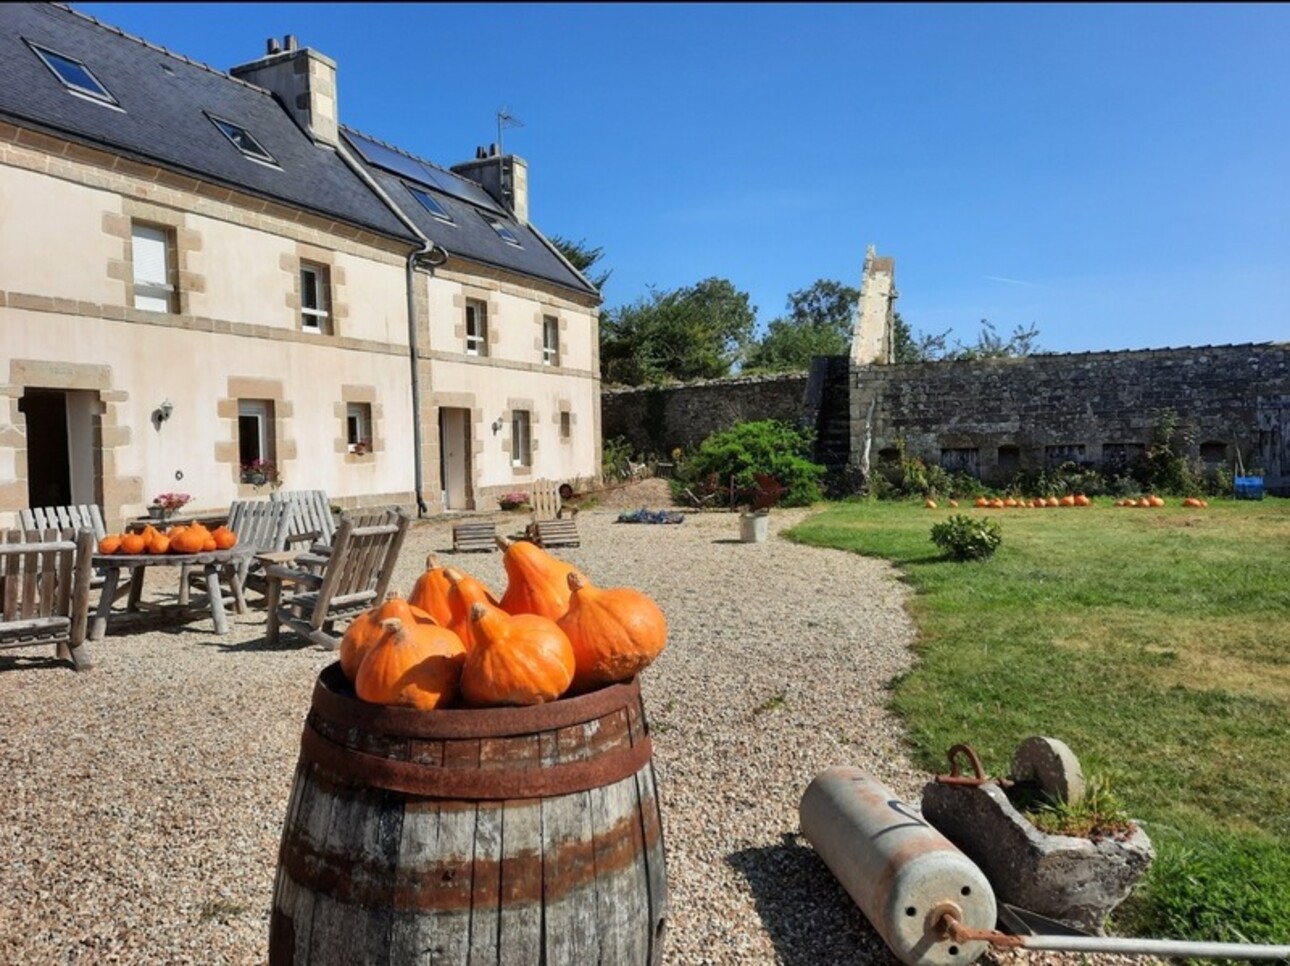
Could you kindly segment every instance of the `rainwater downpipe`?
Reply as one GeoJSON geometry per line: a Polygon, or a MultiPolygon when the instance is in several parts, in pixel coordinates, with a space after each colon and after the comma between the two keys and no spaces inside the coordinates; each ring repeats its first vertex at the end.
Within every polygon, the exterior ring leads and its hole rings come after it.
{"type": "Polygon", "coordinates": [[[411,382],[414,464],[414,487],[418,518],[425,517],[427,506],[424,498],[423,449],[423,429],[421,415],[421,399],[418,358],[419,354],[415,291],[415,272],[418,264],[424,265],[432,276],[434,268],[445,263],[450,256],[449,252],[425,236],[343,145],[338,142],[336,146],[337,154],[384,203],[421,243],[421,247],[411,252],[407,257],[405,283],[407,306],[411,382]]]}

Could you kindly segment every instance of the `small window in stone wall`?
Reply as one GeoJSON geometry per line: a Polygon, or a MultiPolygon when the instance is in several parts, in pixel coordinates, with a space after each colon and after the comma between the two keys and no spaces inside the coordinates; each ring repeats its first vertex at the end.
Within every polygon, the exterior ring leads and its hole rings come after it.
{"type": "Polygon", "coordinates": [[[979,450],[975,448],[954,448],[950,449],[942,449],[940,453],[940,466],[950,473],[965,474],[975,477],[979,477],[979,450]]]}
{"type": "Polygon", "coordinates": [[[1081,444],[1065,444],[1067,445],[1045,446],[1045,464],[1048,469],[1055,469],[1067,463],[1082,464],[1085,460],[1085,445],[1081,444]]]}
{"type": "Polygon", "coordinates": [[[997,456],[997,463],[998,473],[1003,477],[1009,477],[1017,472],[1020,461],[1020,448],[1012,444],[998,447],[997,456]]]}
{"type": "Polygon", "coordinates": [[[893,464],[898,462],[901,454],[897,448],[885,448],[878,451],[878,462],[893,464]]]}
{"type": "Polygon", "coordinates": [[[1225,463],[1227,459],[1227,443],[1210,441],[1200,444],[1200,457],[1203,463],[1211,465],[1225,463]]]}
{"type": "Polygon", "coordinates": [[[1104,443],[1102,447],[1102,458],[1103,468],[1109,470],[1125,470],[1144,455],[1145,449],[1142,444],[1132,443],[1104,443]]]}

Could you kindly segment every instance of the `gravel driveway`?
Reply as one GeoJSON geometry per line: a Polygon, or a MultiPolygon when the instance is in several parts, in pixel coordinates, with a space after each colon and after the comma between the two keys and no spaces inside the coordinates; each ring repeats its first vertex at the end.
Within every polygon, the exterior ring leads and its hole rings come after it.
{"type": "MultiPolygon", "coordinates": [[[[907,593],[887,564],[840,552],[799,547],[777,536],[805,512],[775,510],[767,544],[738,543],[738,518],[726,513],[689,514],[682,525],[617,524],[623,494],[579,515],[582,547],[558,551],[602,586],[632,585],[656,598],[670,622],[669,648],[643,676],[646,713],[651,723],[666,838],[670,910],[665,961],[673,964],[895,962],[797,830],[798,801],[814,775],[830,765],[853,764],[868,769],[905,799],[914,801],[928,776],[913,770],[902,751],[900,728],[884,709],[886,682],[909,666],[913,628],[902,607],[907,593]]],[[[316,673],[335,657],[288,634],[277,649],[265,648],[263,611],[252,609],[221,639],[203,621],[107,639],[92,646],[96,668],[79,675],[32,649],[0,651],[0,963],[263,963],[277,851],[303,723],[316,673]]],[[[429,551],[502,591],[501,554],[451,554],[451,521],[441,518],[413,524],[393,586],[407,594],[429,551]]],[[[174,595],[177,577],[160,569],[149,576],[148,597],[174,595]]],[[[524,517],[498,515],[500,533],[519,528],[524,517]]]]}

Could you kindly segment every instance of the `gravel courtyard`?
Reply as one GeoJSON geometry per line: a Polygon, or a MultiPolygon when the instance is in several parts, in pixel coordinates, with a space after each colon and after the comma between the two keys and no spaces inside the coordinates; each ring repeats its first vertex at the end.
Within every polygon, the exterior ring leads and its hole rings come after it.
{"type": "MultiPolygon", "coordinates": [[[[927,775],[913,770],[903,753],[898,723],[883,710],[886,682],[909,666],[913,628],[902,607],[907,593],[887,564],[839,552],[804,548],[777,536],[805,512],[775,510],[767,544],[740,544],[737,518],[727,513],[690,513],[682,525],[617,524],[618,507],[643,505],[623,493],[578,516],[582,547],[557,551],[602,586],[632,585],[655,597],[669,620],[670,644],[642,679],[662,805],[669,884],[669,920],[664,961],[671,964],[895,962],[798,831],[797,804],[814,775],[833,764],[864,766],[906,800],[916,800],[927,775]]],[[[288,634],[272,651],[264,643],[264,611],[251,608],[223,639],[213,634],[208,620],[108,638],[91,646],[96,668],[80,675],[33,649],[0,651],[0,963],[263,963],[277,849],[314,677],[335,657],[288,634]]],[[[429,552],[503,590],[501,554],[452,554],[450,519],[438,518],[412,525],[393,586],[406,595],[429,552]]],[[[148,597],[174,595],[174,570],[149,574],[148,597]]],[[[499,533],[521,528],[524,517],[497,515],[499,533]]]]}

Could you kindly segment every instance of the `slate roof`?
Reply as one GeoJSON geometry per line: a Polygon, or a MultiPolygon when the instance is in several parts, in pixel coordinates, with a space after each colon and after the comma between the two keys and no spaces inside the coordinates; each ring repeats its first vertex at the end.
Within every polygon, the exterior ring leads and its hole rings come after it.
{"type": "MultiPolygon", "coordinates": [[[[163,49],[58,3],[0,3],[0,117],[171,168],[415,243],[410,230],[332,149],[315,144],[267,90],[163,49]],[[24,40],[82,62],[117,100],[121,111],[69,91],[24,40]],[[210,114],[243,127],[277,160],[278,168],[248,159],[215,127],[210,114]]],[[[481,216],[476,205],[426,186],[453,218],[452,226],[437,220],[407,191],[403,179],[369,163],[351,144],[351,152],[421,231],[450,253],[550,281],[592,295],[599,294],[533,230],[501,215],[523,247],[509,246],[481,216]]],[[[434,164],[417,159],[447,179],[474,184],[434,164]]]]}
{"type": "Polygon", "coordinates": [[[87,143],[107,148],[412,242],[411,233],[333,150],[317,146],[267,91],[139,40],[62,6],[42,3],[0,3],[0,115],[87,143]],[[119,102],[120,111],[69,92],[25,42],[24,38],[84,63],[119,102]],[[247,159],[207,118],[206,111],[246,128],[278,162],[280,169],[247,159]]]}
{"type": "MultiPolygon", "coordinates": [[[[498,217],[521,242],[521,249],[508,244],[484,218],[479,207],[443,191],[426,181],[415,181],[416,186],[433,197],[450,214],[453,224],[447,224],[435,217],[409,192],[407,185],[413,179],[395,174],[367,161],[360,148],[347,138],[353,155],[363,164],[386,193],[426,236],[450,253],[551,281],[587,294],[598,295],[597,291],[580,275],[568,267],[564,261],[534,229],[504,216],[498,217]]],[[[475,182],[384,142],[377,142],[416,163],[431,167],[439,179],[456,179],[481,192],[475,182]]],[[[342,125],[342,133],[377,140],[370,135],[342,125]]]]}

